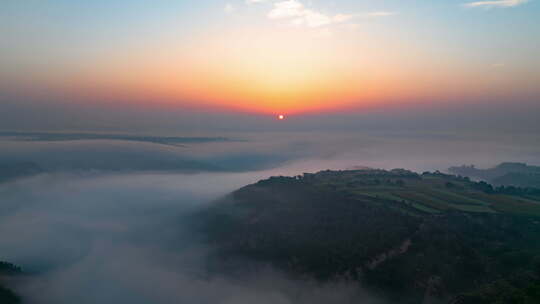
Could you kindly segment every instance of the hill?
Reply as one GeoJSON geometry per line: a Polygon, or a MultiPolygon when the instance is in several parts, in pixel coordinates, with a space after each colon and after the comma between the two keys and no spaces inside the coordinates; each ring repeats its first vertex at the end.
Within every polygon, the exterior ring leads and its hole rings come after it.
{"type": "Polygon", "coordinates": [[[236,257],[247,258],[270,263],[294,275],[314,277],[322,281],[341,279],[356,281],[394,303],[537,303],[540,298],[540,192],[534,189],[494,187],[484,182],[473,182],[466,178],[447,175],[438,172],[419,174],[401,169],[388,171],[378,170],[326,171],[294,177],[274,177],[239,189],[201,214],[208,239],[219,248],[218,260],[224,261],[236,257]]]}
{"type": "Polygon", "coordinates": [[[535,187],[540,188],[540,167],[528,165],[524,163],[510,163],[502,163],[495,167],[487,169],[479,169],[472,165],[468,166],[464,165],[457,167],[452,167],[448,169],[451,173],[476,179],[483,180],[498,186],[499,185],[523,187],[535,187]]]}

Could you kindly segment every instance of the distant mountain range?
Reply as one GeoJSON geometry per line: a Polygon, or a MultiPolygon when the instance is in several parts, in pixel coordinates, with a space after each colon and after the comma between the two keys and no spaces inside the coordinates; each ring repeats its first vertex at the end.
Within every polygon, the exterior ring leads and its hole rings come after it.
{"type": "Polygon", "coordinates": [[[452,167],[448,169],[449,173],[486,181],[496,186],[501,185],[523,187],[533,187],[540,188],[540,166],[533,166],[522,163],[516,163],[504,162],[495,167],[487,169],[479,169],[472,165],[464,165],[457,167],[452,167]]]}
{"type": "Polygon", "coordinates": [[[392,303],[457,303],[461,304],[504,303],[540,303],[540,190],[515,188],[494,187],[484,182],[474,182],[467,178],[437,173],[418,174],[406,170],[398,169],[389,171],[379,170],[325,171],[293,177],[273,177],[237,190],[202,213],[198,217],[210,242],[217,245],[220,254],[214,265],[219,268],[230,260],[245,258],[272,264],[296,276],[311,276],[323,281],[342,280],[355,281],[392,303]]]}

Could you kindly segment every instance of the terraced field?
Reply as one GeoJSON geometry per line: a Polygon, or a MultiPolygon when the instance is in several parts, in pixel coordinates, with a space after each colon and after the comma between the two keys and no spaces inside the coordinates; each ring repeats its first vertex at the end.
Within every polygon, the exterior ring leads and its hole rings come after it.
{"type": "Polygon", "coordinates": [[[433,173],[415,176],[385,173],[374,171],[370,174],[350,171],[340,174],[325,173],[317,178],[320,187],[330,187],[337,190],[346,192],[360,200],[368,199],[378,204],[388,204],[394,202],[390,207],[395,208],[401,208],[408,212],[412,209],[422,213],[434,214],[442,212],[457,211],[475,213],[507,213],[519,215],[540,216],[540,195],[535,194],[511,195],[493,193],[489,194],[484,191],[475,188],[475,183],[468,180],[449,175],[433,173]]]}
{"type": "Polygon", "coordinates": [[[506,195],[473,194],[478,197],[484,200],[490,202],[493,209],[499,212],[515,214],[524,215],[540,216],[540,202],[522,199],[521,197],[510,196],[506,195]]]}

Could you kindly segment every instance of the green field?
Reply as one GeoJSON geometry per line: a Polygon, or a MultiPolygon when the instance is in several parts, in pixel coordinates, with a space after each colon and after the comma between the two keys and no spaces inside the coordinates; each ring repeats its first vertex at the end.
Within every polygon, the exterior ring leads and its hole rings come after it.
{"type": "Polygon", "coordinates": [[[412,206],[417,209],[419,210],[427,213],[434,214],[440,213],[440,211],[436,209],[428,207],[424,205],[417,203],[412,203],[412,206]]]}
{"type": "Polygon", "coordinates": [[[459,205],[486,205],[487,203],[483,201],[466,197],[466,193],[460,194],[447,190],[423,189],[422,192],[428,195],[445,201],[452,204],[459,205]]]}
{"type": "Polygon", "coordinates": [[[378,205],[385,204],[392,208],[402,208],[404,212],[418,212],[430,214],[451,211],[457,211],[475,213],[506,213],[522,215],[540,216],[540,195],[536,194],[511,195],[503,194],[489,194],[475,187],[475,183],[452,176],[441,174],[418,175],[418,179],[410,176],[404,176],[376,171],[371,174],[365,172],[357,173],[350,171],[343,173],[325,173],[323,177],[319,179],[317,185],[351,194],[360,200],[367,199],[378,205]]]}
{"type": "Polygon", "coordinates": [[[491,202],[491,207],[499,212],[523,215],[540,216],[540,204],[532,202],[526,201],[520,198],[506,195],[475,194],[476,196],[481,197],[487,201],[491,202]]]}

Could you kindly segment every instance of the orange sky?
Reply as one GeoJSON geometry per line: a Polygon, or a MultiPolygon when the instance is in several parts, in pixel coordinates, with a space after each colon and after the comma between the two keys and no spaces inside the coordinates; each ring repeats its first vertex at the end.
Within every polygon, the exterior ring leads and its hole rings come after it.
{"type": "MultiPolygon", "coordinates": [[[[328,110],[346,107],[355,107],[359,108],[401,100],[411,100],[443,93],[444,87],[434,88],[431,83],[441,81],[440,77],[423,68],[423,62],[430,54],[425,54],[413,44],[400,46],[398,41],[384,41],[384,49],[389,50],[399,48],[399,52],[387,51],[381,52],[382,43],[372,44],[372,38],[365,36],[363,43],[358,43],[358,37],[352,39],[353,32],[346,32],[332,35],[304,29],[263,29],[250,30],[239,28],[223,33],[210,32],[187,43],[178,44],[170,43],[158,44],[151,47],[140,47],[94,59],[92,64],[70,75],[60,78],[58,85],[74,92],[86,92],[90,95],[133,100],[150,100],[204,107],[215,106],[262,113],[293,113],[328,110]]],[[[441,69],[449,68],[442,64],[441,69]]]]}
{"type": "MultiPolygon", "coordinates": [[[[81,40],[68,45],[60,40],[40,45],[41,55],[16,60],[19,55],[15,46],[12,51],[14,57],[0,74],[14,84],[30,88],[43,87],[70,100],[85,102],[112,101],[239,111],[274,114],[279,113],[290,114],[390,106],[397,104],[433,102],[444,100],[516,99],[520,96],[539,95],[535,82],[539,75],[534,63],[522,62],[514,57],[503,58],[494,47],[491,55],[478,46],[470,50],[464,41],[438,38],[437,33],[425,32],[431,28],[421,26],[421,19],[411,19],[406,13],[388,12],[346,14],[325,13],[303,2],[302,6],[294,11],[279,12],[295,17],[274,19],[277,6],[244,6],[217,12],[204,7],[209,19],[189,23],[173,27],[173,23],[150,30],[143,26],[132,35],[109,36],[105,42],[78,35],[81,40]]],[[[434,28],[441,35],[449,35],[452,29],[434,28]]],[[[107,33],[95,31],[99,39],[107,33]]],[[[29,45],[20,44],[28,51],[33,50],[29,45]]],[[[50,36],[57,39],[65,36],[50,36]]]]}

